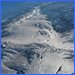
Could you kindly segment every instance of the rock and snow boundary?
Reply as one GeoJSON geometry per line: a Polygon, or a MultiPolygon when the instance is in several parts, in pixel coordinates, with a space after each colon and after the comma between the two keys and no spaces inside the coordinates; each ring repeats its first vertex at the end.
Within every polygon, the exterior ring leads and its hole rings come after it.
{"type": "MultiPolygon", "coordinates": [[[[14,23],[10,23],[9,26],[10,27],[5,28],[11,35],[3,37],[2,38],[2,69],[2,73],[9,73],[20,74],[18,73],[25,74],[49,74],[49,73],[51,74],[68,73],[66,74],[75,72],[74,71],[74,48],[73,43],[66,42],[68,41],[67,37],[61,37],[61,35],[55,31],[52,27],[52,26],[51,22],[46,20],[46,15],[41,14],[41,9],[40,11],[39,7],[37,7],[32,10],[33,11],[27,14],[22,18],[18,21],[14,23]],[[64,42],[66,43],[63,43],[64,42]]],[[[70,38],[70,35],[69,36],[70,38]]]]}

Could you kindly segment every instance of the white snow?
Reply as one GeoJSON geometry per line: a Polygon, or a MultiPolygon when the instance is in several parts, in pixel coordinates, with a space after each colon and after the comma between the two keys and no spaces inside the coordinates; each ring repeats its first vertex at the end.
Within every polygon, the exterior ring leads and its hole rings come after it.
{"type": "MultiPolygon", "coordinates": [[[[66,51],[69,50],[67,51],[72,50],[74,50],[74,44],[72,43],[66,42],[67,39],[64,37],[62,38],[60,34],[55,31],[52,27],[51,22],[46,20],[45,17],[46,19],[46,15],[44,15],[40,13],[42,11],[38,8],[35,8],[32,12],[28,13],[28,15],[24,17],[19,21],[21,22],[15,22],[13,25],[12,23],[10,29],[9,27],[10,31],[10,33],[13,35],[6,36],[2,38],[2,42],[9,42],[15,44],[22,45],[33,43],[42,43],[40,44],[44,43],[50,45],[48,46],[52,46],[52,48],[54,47],[56,49],[61,49],[66,51]],[[67,43],[62,43],[65,42],[67,43]]],[[[67,59],[63,59],[63,56],[65,56],[63,51],[62,51],[63,53],[55,53],[57,52],[53,53],[49,52],[49,48],[48,50],[46,47],[46,49],[39,48],[41,49],[38,50],[45,50],[47,49],[48,51],[45,51],[47,52],[43,54],[43,59],[40,59],[36,58],[36,55],[34,55],[35,59],[32,62],[30,66],[29,64],[27,68],[28,68],[27,72],[26,70],[25,73],[44,73],[42,74],[47,73],[56,73],[56,72],[62,64],[62,66],[63,66],[61,71],[58,73],[73,73],[73,61],[67,59]]],[[[20,64],[24,66],[26,65],[24,64],[28,64],[27,61],[27,59],[18,52],[19,53],[15,52],[16,53],[13,57],[13,53],[12,55],[8,53],[7,54],[11,56],[12,59],[9,60],[14,62],[15,60],[15,63],[20,64]]],[[[7,59],[8,58],[4,59],[3,60],[3,61],[5,60],[6,61],[7,59]]],[[[4,47],[7,45],[3,45],[4,47]]],[[[6,64],[6,62],[3,62],[4,63],[6,64]]],[[[10,74],[10,71],[9,72],[10,74]]]]}

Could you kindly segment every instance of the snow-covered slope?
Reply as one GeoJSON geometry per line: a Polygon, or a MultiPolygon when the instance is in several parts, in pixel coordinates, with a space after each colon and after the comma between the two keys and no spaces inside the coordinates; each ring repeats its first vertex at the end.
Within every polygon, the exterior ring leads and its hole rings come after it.
{"type": "Polygon", "coordinates": [[[33,9],[32,12],[29,13],[24,16],[18,21],[14,23],[11,23],[7,26],[10,26],[4,29],[8,32],[9,32],[10,35],[2,37],[2,63],[3,63],[2,67],[3,71],[1,72],[6,73],[44,73],[42,74],[47,73],[54,73],[52,74],[59,73],[73,73],[73,69],[74,63],[73,58],[74,56],[73,51],[73,43],[71,43],[67,42],[67,38],[63,37],[64,38],[60,37],[63,35],[61,35],[55,31],[52,27],[52,26],[51,22],[46,20],[46,15],[41,14],[41,9],[40,11],[39,7],[37,7],[33,9]],[[67,43],[64,43],[65,42],[67,43]]]}
{"type": "Polygon", "coordinates": [[[59,34],[54,31],[51,25],[51,22],[46,20],[45,21],[46,16],[41,14],[40,13],[40,9],[36,8],[31,12],[29,13],[25,16],[19,21],[14,23],[10,23],[9,26],[11,26],[5,29],[12,35],[4,37],[1,39],[4,41],[16,43],[24,44],[36,42],[40,42],[43,43],[43,42],[51,44],[56,46],[57,47],[62,48],[60,47],[66,48],[66,46],[67,45],[69,45],[69,48],[69,49],[73,49],[73,45],[71,42],[70,45],[69,44],[69,43],[68,44],[67,42],[65,46],[62,42],[64,41],[64,38],[63,41],[61,39],[59,34]]]}

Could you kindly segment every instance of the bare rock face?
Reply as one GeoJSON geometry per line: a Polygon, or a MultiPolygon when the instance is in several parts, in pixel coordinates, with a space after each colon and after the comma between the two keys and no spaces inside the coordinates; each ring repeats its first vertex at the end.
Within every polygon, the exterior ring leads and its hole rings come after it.
{"type": "Polygon", "coordinates": [[[66,38],[61,38],[60,34],[55,31],[52,27],[52,26],[51,22],[46,20],[46,15],[41,14],[41,9],[40,11],[39,7],[35,7],[34,10],[26,15],[21,19],[18,21],[14,23],[11,23],[9,24],[10,26],[4,29],[10,34],[7,36],[2,37],[2,73],[4,73],[11,74],[9,73],[20,74],[50,74],[71,73],[75,72],[74,71],[74,56],[73,47],[73,43],[68,43],[66,38]],[[62,43],[65,42],[67,43],[62,43]]]}

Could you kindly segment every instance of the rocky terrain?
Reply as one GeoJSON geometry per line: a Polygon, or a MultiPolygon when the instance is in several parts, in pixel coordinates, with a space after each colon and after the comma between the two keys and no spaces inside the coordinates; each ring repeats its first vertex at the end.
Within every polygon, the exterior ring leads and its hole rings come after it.
{"type": "Polygon", "coordinates": [[[6,27],[3,28],[2,41],[2,73],[12,74],[10,73],[17,74],[49,74],[67,74],[71,73],[70,74],[74,72],[74,46],[73,42],[74,38],[73,39],[74,31],[72,28],[70,31],[62,33],[58,32],[54,29],[51,21],[47,20],[47,15],[42,14],[40,7],[35,7],[32,11],[23,16],[19,21],[9,23],[6,27]]]}

